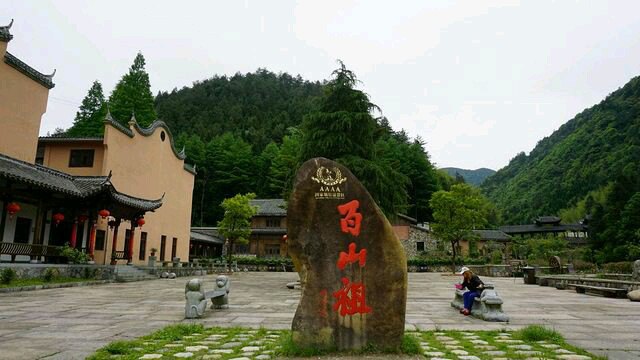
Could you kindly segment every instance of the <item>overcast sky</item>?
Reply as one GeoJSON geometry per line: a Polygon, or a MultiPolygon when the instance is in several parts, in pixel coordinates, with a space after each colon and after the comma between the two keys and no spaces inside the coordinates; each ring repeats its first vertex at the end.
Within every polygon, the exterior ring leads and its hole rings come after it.
{"type": "Polygon", "coordinates": [[[1,0],[0,25],[15,19],[9,51],[44,74],[57,70],[40,134],[70,126],[80,103],[94,79],[102,82],[107,96],[131,64],[138,50],[145,55],[153,93],[182,87],[217,74],[247,73],[263,67],[272,71],[299,74],[310,80],[327,79],[339,58],[360,77],[362,89],[379,105],[396,131],[404,127],[411,136],[421,136],[427,143],[427,150],[438,167],[501,168],[520,151],[529,152],[541,138],[548,135],[579,112],[596,103],[640,73],[640,1],[475,1],[459,2],[437,1],[201,1],[55,1],[1,0]]]}

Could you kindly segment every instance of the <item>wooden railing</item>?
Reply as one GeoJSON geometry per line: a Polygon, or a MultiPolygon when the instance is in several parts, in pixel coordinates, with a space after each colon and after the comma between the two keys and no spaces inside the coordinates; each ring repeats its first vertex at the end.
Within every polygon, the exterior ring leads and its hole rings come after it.
{"type": "Polygon", "coordinates": [[[43,256],[50,257],[56,257],[61,256],[60,251],[61,247],[36,244],[10,243],[4,242],[0,242],[0,254],[9,255],[11,256],[11,261],[15,263],[15,256],[22,255],[29,256],[33,258],[38,258],[43,256]]]}
{"type": "Polygon", "coordinates": [[[116,251],[116,259],[119,260],[124,260],[128,259],[128,255],[126,251],[116,251]]]}

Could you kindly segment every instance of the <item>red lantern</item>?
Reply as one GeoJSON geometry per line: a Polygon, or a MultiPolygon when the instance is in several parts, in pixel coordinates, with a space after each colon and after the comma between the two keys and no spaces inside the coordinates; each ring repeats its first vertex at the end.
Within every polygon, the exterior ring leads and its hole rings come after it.
{"type": "Polygon", "coordinates": [[[53,215],[53,219],[56,225],[57,225],[64,220],[65,217],[64,214],[60,213],[56,213],[53,215]]]}
{"type": "Polygon", "coordinates": [[[16,213],[18,213],[21,209],[20,204],[13,202],[7,204],[6,209],[11,219],[16,213]]]}
{"type": "Polygon", "coordinates": [[[81,223],[81,224],[85,222],[88,218],[88,216],[83,214],[84,215],[79,215],[78,218],[79,223],[81,223]]]}
{"type": "Polygon", "coordinates": [[[98,214],[103,218],[101,219],[106,219],[109,215],[110,217],[110,211],[106,209],[103,209],[98,212],[98,214]]]}
{"type": "Polygon", "coordinates": [[[138,227],[142,228],[141,227],[145,224],[145,219],[142,217],[141,217],[137,219],[137,223],[138,227]]]}

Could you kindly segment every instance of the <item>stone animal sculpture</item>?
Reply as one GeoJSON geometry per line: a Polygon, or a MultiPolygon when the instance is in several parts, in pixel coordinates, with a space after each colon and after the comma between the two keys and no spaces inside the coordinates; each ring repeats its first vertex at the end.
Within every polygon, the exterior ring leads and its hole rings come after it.
{"type": "Polygon", "coordinates": [[[197,318],[201,317],[204,313],[206,309],[206,300],[205,296],[200,279],[192,279],[187,282],[185,289],[185,297],[186,301],[185,308],[185,318],[190,319],[197,318]]]}
{"type": "Polygon", "coordinates": [[[207,297],[210,297],[212,302],[212,308],[217,309],[228,308],[228,301],[230,289],[230,282],[227,276],[223,275],[219,275],[216,279],[215,284],[215,289],[211,292],[207,293],[207,297]]]}

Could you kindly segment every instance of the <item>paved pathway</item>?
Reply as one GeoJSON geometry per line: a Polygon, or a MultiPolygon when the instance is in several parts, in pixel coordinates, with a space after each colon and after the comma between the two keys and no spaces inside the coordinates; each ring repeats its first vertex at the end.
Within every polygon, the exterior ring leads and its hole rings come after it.
{"type": "MultiPolygon", "coordinates": [[[[184,277],[174,280],[155,280],[142,282],[0,294],[0,359],[81,359],[103,345],[115,340],[139,337],[171,323],[182,321],[184,309],[184,277]]],[[[453,296],[453,284],[459,277],[430,273],[417,273],[409,275],[409,296],[407,308],[407,329],[429,330],[440,329],[478,330],[501,329],[515,329],[531,324],[542,324],[560,331],[570,343],[598,354],[606,354],[611,359],[640,359],[640,303],[633,303],[623,299],[609,299],[577,294],[573,292],[523,284],[521,279],[493,278],[497,290],[505,301],[504,311],[512,318],[508,325],[489,323],[459,314],[448,305],[453,296]]],[[[289,328],[300,294],[299,290],[287,290],[284,284],[297,278],[296,273],[240,273],[232,276],[231,309],[214,312],[208,311],[204,318],[198,321],[210,326],[243,326],[282,329],[289,328]]],[[[206,285],[212,286],[213,276],[206,276],[206,285]]]]}

